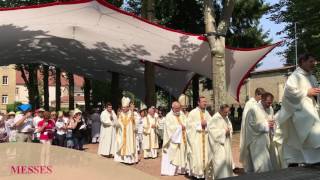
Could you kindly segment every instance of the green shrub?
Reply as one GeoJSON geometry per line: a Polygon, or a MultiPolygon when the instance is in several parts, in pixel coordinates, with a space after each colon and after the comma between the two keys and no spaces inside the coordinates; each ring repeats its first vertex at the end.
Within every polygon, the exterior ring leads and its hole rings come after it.
{"type": "Polygon", "coordinates": [[[23,103],[16,101],[12,104],[7,104],[7,109],[6,107],[7,111],[8,112],[13,111],[17,111],[17,109],[16,108],[23,103]]]}

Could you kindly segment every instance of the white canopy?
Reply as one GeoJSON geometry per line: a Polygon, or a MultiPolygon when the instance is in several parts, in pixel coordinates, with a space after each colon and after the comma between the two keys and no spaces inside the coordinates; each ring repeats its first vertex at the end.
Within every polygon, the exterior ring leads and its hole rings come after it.
{"type": "MultiPolygon", "coordinates": [[[[119,72],[122,78],[120,83],[123,89],[131,91],[140,97],[144,97],[144,61],[149,61],[156,64],[156,84],[178,98],[195,73],[211,78],[211,63],[209,45],[203,36],[195,35],[179,32],[153,24],[131,14],[125,12],[101,0],[83,0],[72,2],[59,2],[42,5],[7,9],[0,9],[0,65],[23,63],[43,63],[57,66],[69,71],[101,80],[110,79],[110,72],[119,72]]],[[[269,52],[279,43],[253,50],[247,49],[243,50],[226,48],[227,71],[227,84],[229,93],[236,98],[242,82],[249,71],[269,52]]]]}

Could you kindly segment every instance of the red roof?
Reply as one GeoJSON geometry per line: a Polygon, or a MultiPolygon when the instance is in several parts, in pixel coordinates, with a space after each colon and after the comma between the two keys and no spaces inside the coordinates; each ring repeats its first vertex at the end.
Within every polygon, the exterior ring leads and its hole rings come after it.
{"type": "MultiPolygon", "coordinates": [[[[84,96],[74,96],[74,100],[75,102],[84,101],[84,96]]],[[[69,102],[69,96],[62,96],[61,99],[61,103],[65,103],[69,102]]]]}
{"type": "MultiPolygon", "coordinates": [[[[75,87],[82,87],[84,82],[84,81],[83,77],[76,75],[74,75],[74,79],[75,87]]],[[[16,73],[16,84],[19,85],[25,85],[25,83],[21,75],[22,74],[21,72],[17,70],[16,73]]],[[[61,86],[68,86],[68,80],[63,74],[65,73],[62,73],[61,76],[61,86]]],[[[49,86],[55,86],[55,79],[54,75],[49,75],[49,86]]],[[[38,79],[42,81],[43,74],[40,72],[38,72],[38,79]]],[[[28,76],[28,73],[26,73],[26,76],[28,76]]]]}

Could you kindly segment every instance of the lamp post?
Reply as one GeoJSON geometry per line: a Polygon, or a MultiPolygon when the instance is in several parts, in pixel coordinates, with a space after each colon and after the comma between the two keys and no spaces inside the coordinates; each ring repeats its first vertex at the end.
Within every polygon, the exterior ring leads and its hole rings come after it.
{"type": "Polygon", "coordinates": [[[296,69],[298,66],[298,55],[297,48],[298,44],[297,39],[297,24],[296,21],[294,25],[295,37],[295,61],[296,69]]]}

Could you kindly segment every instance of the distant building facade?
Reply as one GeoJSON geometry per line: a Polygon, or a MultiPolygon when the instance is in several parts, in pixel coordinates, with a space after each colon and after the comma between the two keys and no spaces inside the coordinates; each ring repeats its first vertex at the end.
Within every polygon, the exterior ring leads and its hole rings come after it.
{"type": "MultiPolygon", "coordinates": [[[[249,98],[254,96],[255,89],[259,87],[263,88],[267,91],[273,94],[275,98],[274,101],[277,103],[281,102],[283,96],[285,83],[287,79],[289,74],[295,70],[295,66],[286,66],[284,67],[260,71],[255,71],[250,73],[250,76],[241,87],[240,92],[239,102],[236,101],[234,97],[227,95],[226,100],[227,103],[230,104],[242,105],[242,107],[249,98]]],[[[199,84],[199,92],[200,96],[204,96],[207,98],[208,102],[209,109],[212,109],[212,105],[213,99],[212,94],[212,90],[204,89],[203,84],[199,84]]]]}
{"type": "Polygon", "coordinates": [[[15,99],[16,85],[16,77],[15,73],[16,73],[15,67],[14,65],[10,65],[8,66],[0,66],[0,94],[1,98],[0,105],[0,111],[6,111],[7,104],[11,104],[14,103],[15,99]]]}
{"type": "MultiPolygon", "coordinates": [[[[16,101],[17,102],[28,103],[29,99],[28,98],[28,90],[24,81],[21,75],[21,72],[16,70],[14,65],[7,66],[0,66],[0,76],[1,80],[0,89],[0,94],[1,98],[0,105],[0,111],[6,111],[7,105],[12,104],[16,101]]],[[[75,105],[84,105],[84,93],[82,88],[84,81],[81,76],[74,75],[74,80],[75,90],[74,94],[75,98],[75,105]]],[[[68,86],[68,80],[64,73],[62,73],[61,78],[61,107],[66,108],[69,106],[68,95],[69,97],[68,86]]],[[[55,79],[51,74],[49,77],[49,102],[51,107],[55,107],[56,97],[55,91],[56,91],[55,83],[55,79]]],[[[38,71],[38,81],[41,87],[42,78],[42,74],[38,71]]]]}

